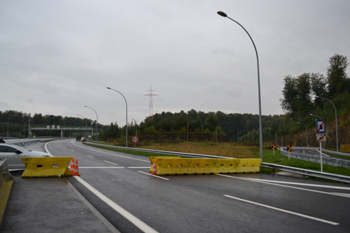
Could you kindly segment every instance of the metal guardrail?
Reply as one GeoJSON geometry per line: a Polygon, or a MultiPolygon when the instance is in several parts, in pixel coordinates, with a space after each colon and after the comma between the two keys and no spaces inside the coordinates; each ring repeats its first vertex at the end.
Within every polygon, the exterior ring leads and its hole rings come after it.
{"type": "MultiPolygon", "coordinates": [[[[322,172],[304,169],[274,164],[262,162],[261,167],[273,169],[273,170],[277,170],[309,176],[315,177],[347,183],[350,183],[350,176],[346,176],[329,173],[322,172]]],[[[146,149],[135,148],[129,147],[122,147],[106,145],[88,142],[83,143],[94,146],[98,146],[116,149],[121,152],[125,152],[128,153],[133,152],[137,153],[138,152],[151,153],[152,156],[156,155],[177,156],[183,157],[206,158],[230,158],[232,157],[227,157],[211,155],[196,154],[179,152],[165,151],[146,149]]]]}
{"type": "Polygon", "coordinates": [[[286,166],[275,164],[268,163],[262,162],[261,165],[261,167],[282,171],[299,174],[301,175],[308,176],[316,177],[326,179],[342,182],[346,183],[350,183],[350,176],[346,176],[329,173],[322,172],[304,169],[286,166]]]}
{"type": "MultiPolygon", "coordinates": [[[[293,149],[291,152],[287,152],[285,147],[284,147],[280,149],[281,155],[291,158],[297,159],[310,162],[316,163],[320,163],[320,155],[313,155],[305,153],[293,152],[293,149]]],[[[340,159],[324,155],[322,155],[322,163],[326,165],[328,165],[340,167],[350,168],[350,160],[340,159]]],[[[294,147],[295,149],[308,151],[307,150],[319,151],[318,150],[317,148],[305,147],[294,147]]],[[[331,151],[329,152],[334,152],[334,154],[339,154],[337,155],[345,154],[340,152],[331,151]]],[[[327,152],[330,150],[326,150],[327,152]]]]}

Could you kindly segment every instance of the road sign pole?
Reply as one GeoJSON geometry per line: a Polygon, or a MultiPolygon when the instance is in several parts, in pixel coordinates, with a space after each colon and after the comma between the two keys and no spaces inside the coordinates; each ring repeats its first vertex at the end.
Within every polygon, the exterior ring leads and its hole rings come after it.
{"type": "Polygon", "coordinates": [[[320,142],[320,160],[321,172],[323,172],[323,167],[322,152],[322,143],[320,140],[319,144],[320,142]]]}

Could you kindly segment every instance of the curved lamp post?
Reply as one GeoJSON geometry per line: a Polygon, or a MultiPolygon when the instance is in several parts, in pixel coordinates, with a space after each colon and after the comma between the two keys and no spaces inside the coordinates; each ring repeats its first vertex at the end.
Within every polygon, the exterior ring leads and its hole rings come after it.
{"type": "MultiPolygon", "coordinates": [[[[318,119],[323,119],[320,116],[317,115],[314,115],[314,114],[310,114],[310,116],[314,116],[314,117],[317,117],[318,119]]],[[[317,119],[316,119],[317,120],[317,119]]]]}
{"type": "Polygon", "coordinates": [[[302,125],[305,127],[306,131],[306,147],[308,144],[308,138],[307,129],[306,125],[303,124],[299,122],[296,123],[302,125]]]}
{"type": "Polygon", "coordinates": [[[17,116],[18,115],[14,115],[8,118],[7,129],[7,139],[9,136],[9,120],[13,117],[17,116]]]}
{"type": "Polygon", "coordinates": [[[332,104],[335,110],[335,114],[336,126],[336,138],[337,152],[339,151],[338,142],[338,130],[337,115],[337,110],[335,106],[332,101],[328,99],[323,97],[315,96],[316,98],[320,98],[328,101],[332,104]]]}
{"type": "Polygon", "coordinates": [[[95,138],[97,142],[98,140],[98,115],[96,111],[92,108],[88,106],[83,106],[91,109],[96,113],[96,119],[97,117],[96,124],[96,137],[95,138]]]}
{"type": "Polygon", "coordinates": [[[252,38],[246,29],[239,23],[233,19],[228,16],[227,15],[227,14],[221,11],[216,12],[221,16],[224,17],[226,17],[239,25],[248,35],[250,39],[253,44],[255,50],[257,61],[257,69],[258,83],[258,87],[259,105],[259,133],[260,151],[260,157],[263,161],[263,145],[262,132],[262,128],[261,109],[261,101],[260,82],[260,77],[259,66],[259,62],[258,53],[254,42],[252,38]]]}
{"type": "Polygon", "coordinates": [[[126,147],[128,147],[128,108],[127,101],[125,97],[122,93],[117,90],[113,89],[109,87],[107,87],[107,89],[112,90],[119,93],[120,94],[121,94],[125,101],[126,105],[126,147]]]}

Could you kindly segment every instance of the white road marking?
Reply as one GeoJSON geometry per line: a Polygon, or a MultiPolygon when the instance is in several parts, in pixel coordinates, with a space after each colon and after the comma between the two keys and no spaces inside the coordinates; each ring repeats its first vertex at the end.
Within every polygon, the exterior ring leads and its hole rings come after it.
{"type": "Polygon", "coordinates": [[[149,169],[151,167],[128,167],[126,168],[133,169],[141,169],[145,168],[149,169]]]}
{"type": "Polygon", "coordinates": [[[112,169],[110,168],[114,169],[119,168],[117,169],[124,168],[126,167],[79,167],[80,170],[80,168],[85,169],[87,168],[92,169],[112,169]]]}
{"type": "Polygon", "coordinates": [[[256,205],[258,205],[263,207],[268,208],[279,211],[291,214],[302,217],[310,219],[321,222],[326,223],[332,225],[339,225],[339,223],[334,222],[318,218],[302,214],[295,212],[282,209],[278,208],[263,204],[247,200],[235,197],[228,195],[223,195],[226,197],[234,199],[245,202],[256,205]]]}
{"type": "Polygon", "coordinates": [[[142,231],[145,232],[149,233],[158,232],[152,228],[145,223],[140,220],[120,206],[118,205],[100,192],[93,187],[78,176],[74,176],[77,180],[93,193],[108,205],[127,219],[131,222],[142,231]]]}
{"type": "Polygon", "coordinates": [[[350,188],[346,187],[337,186],[321,185],[314,184],[300,183],[293,182],[277,181],[273,180],[257,179],[249,178],[245,178],[243,179],[250,180],[261,181],[275,183],[288,184],[304,186],[317,187],[326,188],[335,189],[350,190],[350,188]]]}
{"type": "Polygon", "coordinates": [[[306,191],[318,193],[330,195],[344,197],[344,196],[337,195],[333,193],[321,191],[308,189],[298,187],[290,186],[279,184],[272,183],[268,182],[260,181],[258,179],[256,180],[252,180],[244,178],[231,176],[220,174],[216,174],[216,175],[230,178],[244,180],[248,181],[261,183],[266,184],[278,186],[283,187],[295,189],[306,191]]]}
{"type": "Polygon", "coordinates": [[[76,146],[79,147],[90,150],[97,152],[111,155],[124,158],[135,160],[141,161],[149,163],[149,160],[143,160],[129,157],[120,155],[118,155],[106,152],[98,150],[94,150],[90,148],[85,146],[83,147],[84,146],[79,146],[73,143],[73,140],[71,143],[76,146]]]}
{"type": "Polygon", "coordinates": [[[118,165],[118,164],[104,160],[104,162],[114,165],[118,165]]]}
{"type": "Polygon", "coordinates": [[[71,148],[70,150],[74,152],[73,148],[72,150],[71,148]]]}
{"type": "Polygon", "coordinates": [[[51,141],[49,142],[48,141],[45,145],[45,149],[48,154],[52,157],[54,156],[49,152],[49,150],[47,148],[47,144],[49,143],[53,141],[51,141]]]}
{"type": "Polygon", "coordinates": [[[95,158],[95,157],[88,155],[87,156],[91,158],[95,158]]]}
{"type": "Polygon", "coordinates": [[[162,179],[166,180],[170,180],[169,179],[159,176],[148,173],[141,171],[137,171],[140,173],[142,173],[153,177],[162,179]]]}
{"type": "Polygon", "coordinates": [[[332,193],[335,195],[346,197],[350,198],[350,194],[348,193],[332,193]]]}
{"type": "MultiPolygon", "coordinates": [[[[151,233],[156,233],[157,231],[150,227],[146,224],[121,207],[94,188],[89,184],[79,177],[78,176],[74,176],[77,180],[92,192],[103,201],[116,211],[122,215],[131,222],[137,227],[144,232],[151,233]]],[[[51,153],[47,149],[47,153],[51,155],[51,153]]],[[[111,167],[114,168],[116,167],[111,167]]]]}

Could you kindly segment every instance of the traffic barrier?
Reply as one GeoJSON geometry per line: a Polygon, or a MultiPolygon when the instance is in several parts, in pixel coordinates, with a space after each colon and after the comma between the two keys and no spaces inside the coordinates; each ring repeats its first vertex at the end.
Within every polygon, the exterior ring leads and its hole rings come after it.
{"type": "Polygon", "coordinates": [[[342,151],[350,151],[350,145],[340,145],[341,152],[342,151]]]}
{"type": "MultiPolygon", "coordinates": [[[[149,159],[151,163],[151,164],[152,166],[153,165],[155,159],[159,158],[166,159],[172,159],[177,158],[175,159],[179,159],[182,157],[176,157],[160,156],[150,156],[149,159]]],[[[150,167],[149,171],[151,174],[153,170],[153,167],[151,166],[151,168],[150,167]]],[[[157,164],[157,170],[158,168],[158,162],[157,164]]]]}
{"type": "Polygon", "coordinates": [[[192,159],[182,159],[177,158],[173,159],[165,158],[157,158],[157,175],[172,175],[179,174],[177,175],[183,174],[187,174],[188,172],[188,168],[190,164],[192,159]]]}
{"type": "MultiPolygon", "coordinates": [[[[207,174],[230,173],[253,173],[260,172],[261,159],[209,159],[205,158],[201,159],[197,158],[182,158],[160,157],[155,157],[151,158],[156,162],[157,175],[164,175],[187,174],[207,174]]],[[[153,167],[151,167],[150,172],[152,172],[153,167]]]]}
{"type": "Polygon", "coordinates": [[[22,159],[26,166],[26,170],[23,173],[21,177],[23,178],[36,177],[51,177],[72,176],[71,172],[68,167],[69,164],[72,159],[72,157],[23,157],[22,159]]]}
{"type": "Polygon", "coordinates": [[[189,166],[187,174],[214,174],[215,167],[217,160],[218,159],[204,159],[194,158],[196,159],[191,159],[191,162],[189,166]]]}
{"type": "Polygon", "coordinates": [[[217,162],[215,168],[214,173],[237,173],[238,171],[237,169],[239,165],[241,159],[217,159],[217,162]]]}
{"type": "Polygon", "coordinates": [[[5,215],[6,208],[8,201],[12,188],[14,180],[10,173],[8,171],[8,167],[6,159],[2,161],[0,161],[0,173],[1,171],[0,178],[0,228],[1,230],[2,222],[4,221],[2,221],[5,215]]]}
{"type": "Polygon", "coordinates": [[[260,159],[240,159],[240,161],[237,167],[237,173],[253,173],[260,172],[260,167],[262,160],[260,159]]]}

